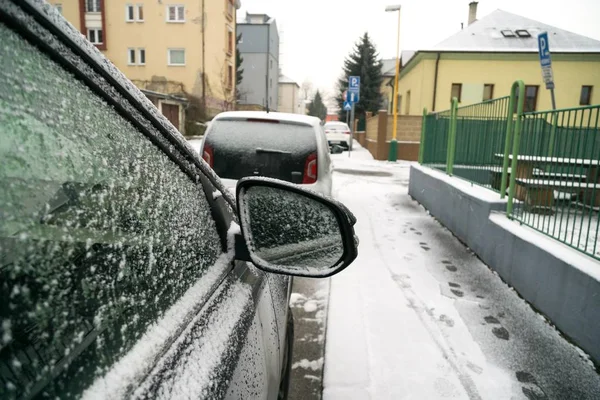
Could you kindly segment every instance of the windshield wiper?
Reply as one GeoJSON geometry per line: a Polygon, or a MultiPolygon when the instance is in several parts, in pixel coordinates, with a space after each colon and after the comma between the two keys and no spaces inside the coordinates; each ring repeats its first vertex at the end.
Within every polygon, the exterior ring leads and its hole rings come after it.
{"type": "Polygon", "coordinates": [[[288,151],[285,151],[273,149],[269,149],[257,148],[256,151],[258,153],[271,153],[276,154],[291,155],[292,153],[288,151]]]}

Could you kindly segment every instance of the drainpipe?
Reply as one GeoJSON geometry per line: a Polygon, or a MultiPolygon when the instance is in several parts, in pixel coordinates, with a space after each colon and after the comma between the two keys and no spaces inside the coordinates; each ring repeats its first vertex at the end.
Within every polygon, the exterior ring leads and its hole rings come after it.
{"type": "Polygon", "coordinates": [[[267,45],[266,66],[266,91],[265,95],[266,109],[267,114],[269,111],[269,72],[270,50],[270,26],[271,25],[267,24],[267,45]]]}
{"type": "Polygon", "coordinates": [[[202,106],[204,114],[204,118],[207,118],[206,101],[206,80],[207,76],[205,66],[205,43],[206,21],[205,4],[205,0],[202,0],[202,20],[201,24],[202,30],[202,72],[203,76],[202,77],[202,106]]]}
{"type": "Polygon", "coordinates": [[[437,53],[436,61],[435,66],[434,85],[433,90],[433,97],[432,112],[435,112],[436,108],[435,109],[436,103],[437,86],[438,76],[438,70],[440,58],[440,53],[437,53]]]}

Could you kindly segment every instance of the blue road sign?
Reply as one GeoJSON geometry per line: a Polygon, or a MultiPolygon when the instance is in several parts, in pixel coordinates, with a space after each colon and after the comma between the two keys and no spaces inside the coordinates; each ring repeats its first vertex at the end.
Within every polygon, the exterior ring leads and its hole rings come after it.
{"type": "Polygon", "coordinates": [[[543,32],[538,35],[538,49],[543,79],[545,83],[546,89],[554,89],[553,74],[551,63],[551,58],[549,46],[548,36],[547,32],[543,32]]]}
{"type": "Polygon", "coordinates": [[[348,91],[347,97],[346,101],[352,104],[352,103],[356,103],[359,102],[360,98],[359,92],[355,91],[348,91]]]}
{"type": "Polygon", "coordinates": [[[348,87],[349,91],[355,91],[359,92],[360,90],[360,76],[349,76],[348,87]]]}
{"type": "Polygon", "coordinates": [[[352,108],[352,104],[350,102],[346,101],[345,103],[344,101],[344,105],[343,107],[344,111],[350,111],[352,108]]]}
{"type": "Polygon", "coordinates": [[[551,59],[547,32],[543,32],[538,35],[538,47],[539,53],[540,63],[542,67],[546,67],[551,65],[551,59]]]}

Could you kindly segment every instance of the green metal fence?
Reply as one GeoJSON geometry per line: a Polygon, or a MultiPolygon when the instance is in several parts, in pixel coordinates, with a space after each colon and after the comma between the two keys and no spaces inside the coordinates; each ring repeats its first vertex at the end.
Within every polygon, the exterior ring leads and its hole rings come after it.
{"type": "Polygon", "coordinates": [[[457,100],[453,99],[450,110],[428,114],[424,109],[419,159],[420,163],[499,192],[502,199],[508,191],[507,216],[599,260],[600,248],[598,241],[600,229],[600,105],[556,110],[523,113],[525,88],[523,81],[516,81],[511,88],[511,95],[485,102],[457,108],[457,100]]]}
{"type": "Polygon", "coordinates": [[[600,200],[600,105],[575,108],[525,113],[522,117],[522,127],[520,135],[515,136],[515,145],[511,156],[512,160],[516,160],[517,170],[515,174],[511,174],[511,182],[508,211],[509,218],[516,220],[595,258],[600,259],[600,248],[598,244],[600,200]]]}
{"type": "Polygon", "coordinates": [[[507,119],[512,117],[509,113],[510,96],[500,98],[464,107],[457,107],[457,102],[453,101],[451,109],[441,112],[424,115],[423,144],[422,164],[431,166],[496,191],[500,191],[503,159],[500,155],[504,155],[507,119]]]}
{"type": "Polygon", "coordinates": [[[454,159],[452,171],[454,175],[499,192],[501,187],[502,168],[505,145],[507,119],[513,117],[509,112],[510,96],[500,98],[456,109],[456,130],[454,140],[454,159]]]}
{"type": "Polygon", "coordinates": [[[442,112],[426,114],[424,116],[423,123],[426,127],[422,131],[422,143],[420,147],[422,151],[421,156],[421,163],[428,166],[445,171],[447,166],[448,146],[448,141],[451,117],[451,110],[442,111],[442,112]]]}

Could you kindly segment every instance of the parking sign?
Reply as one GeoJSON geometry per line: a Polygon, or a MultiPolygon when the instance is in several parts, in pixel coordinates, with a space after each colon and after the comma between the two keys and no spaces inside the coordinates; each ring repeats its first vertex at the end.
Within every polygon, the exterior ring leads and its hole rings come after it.
{"type": "Polygon", "coordinates": [[[352,91],[360,91],[360,76],[350,76],[349,79],[349,90],[352,91]]]}
{"type": "Polygon", "coordinates": [[[551,61],[549,45],[547,32],[543,32],[538,35],[538,46],[540,62],[541,66],[544,67],[551,66],[551,61]]]}
{"type": "Polygon", "coordinates": [[[548,36],[547,32],[543,32],[538,35],[538,48],[540,63],[542,70],[542,75],[547,89],[554,89],[553,75],[551,63],[551,58],[549,46],[548,36]]]}

